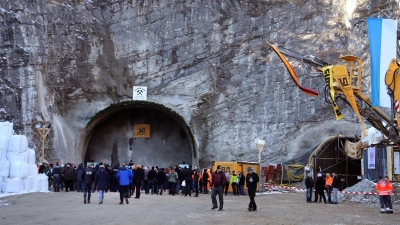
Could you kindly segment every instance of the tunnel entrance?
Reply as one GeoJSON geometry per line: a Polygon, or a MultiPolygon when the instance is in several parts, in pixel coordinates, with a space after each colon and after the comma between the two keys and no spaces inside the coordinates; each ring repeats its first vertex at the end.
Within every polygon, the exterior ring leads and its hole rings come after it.
{"type": "Polygon", "coordinates": [[[139,164],[147,166],[154,166],[167,167],[179,164],[184,161],[191,165],[194,159],[191,137],[186,127],[170,113],[166,112],[155,107],[145,107],[134,104],[128,107],[123,107],[105,116],[94,125],[91,131],[84,157],[84,162],[101,162],[113,165],[117,160],[121,163],[127,163],[131,161],[136,165],[139,164]],[[147,125],[150,129],[149,137],[138,137],[134,136],[134,129],[135,125],[147,125]]]}
{"type": "Polygon", "coordinates": [[[360,181],[362,172],[361,171],[361,154],[359,158],[352,158],[346,153],[345,146],[346,140],[354,143],[358,141],[353,137],[348,137],[340,135],[336,135],[331,137],[327,139],[318,146],[315,150],[311,156],[314,162],[314,175],[316,180],[316,174],[320,172],[324,174],[327,173],[336,173],[340,181],[339,188],[341,190],[354,185],[360,181]]]}

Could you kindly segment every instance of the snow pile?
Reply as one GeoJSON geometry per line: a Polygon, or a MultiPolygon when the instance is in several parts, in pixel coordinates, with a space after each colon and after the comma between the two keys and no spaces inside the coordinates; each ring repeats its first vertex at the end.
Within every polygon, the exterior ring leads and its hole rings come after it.
{"type": "Polygon", "coordinates": [[[48,179],[46,175],[40,174],[39,176],[35,162],[35,151],[28,148],[28,141],[25,135],[13,135],[12,128],[13,124],[8,122],[0,122],[0,189],[2,193],[9,193],[44,192],[48,192],[48,179]]]}

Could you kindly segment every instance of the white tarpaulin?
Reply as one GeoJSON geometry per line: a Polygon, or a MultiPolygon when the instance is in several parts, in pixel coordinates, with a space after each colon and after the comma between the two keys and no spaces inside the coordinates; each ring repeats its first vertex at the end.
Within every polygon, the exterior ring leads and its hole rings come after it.
{"type": "Polygon", "coordinates": [[[28,152],[28,164],[35,164],[36,159],[35,158],[35,151],[33,149],[29,149],[28,152]]]}
{"type": "Polygon", "coordinates": [[[21,179],[19,178],[14,178],[10,179],[7,179],[5,183],[5,189],[4,193],[19,193],[23,191],[23,183],[21,179]]]}
{"type": "Polygon", "coordinates": [[[7,122],[0,122],[0,135],[2,136],[11,137],[13,133],[13,123],[7,122]]]}
{"type": "Polygon", "coordinates": [[[13,135],[10,139],[8,150],[8,152],[16,152],[20,153],[25,152],[28,150],[28,141],[25,135],[13,135]]]}
{"type": "Polygon", "coordinates": [[[7,159],[11,162],[9,163],[18,162],[25,162],[26,157],[24,153],[12,152],[8,152],[7,157],[7,159]]]}
{"type": "Polygon", "coordinates": [[[375,169],[375,147],[369,147],[368,150],[368,169],[375,169]]]}
{"type": "Polygon", "coordinates": [[[25,178],[29,176],[30,175],[29,170],[29,166],[26,162],[18,161],[16,162],[10,162],[11,166],[10,167],[10,177],[13,178],[13,177],[20,178],[25,178]]]}
{"type": "Polygon", "coordinates": [[[1,188],[1,192],[4,193],[5,193],[5,189],[6,185],[5,185],[7,180],[9,179],[4,177],[3,180],[3,181],[0,188],[1,188]]]}
{"type": "Polygon", "coordinates": [[[22,160],[26,163],[29,163],[29,151],[27,151],[23,153],[24,157],[24,160],[22,160]]]}
{"type": "Polygon", "coordinates": [[[10,164],[8,160],[6,159],[0,159],[0,177],[8,177],[9,175],[10,168],[10,164]]]}
{"type": "Polygon", "coordinates": [[[7,158],[8,149],[9,143],[10,138],[9,137],[1,136],[0,134],[0,152],[1,150],[0,158],[7,158]]]}
{"type": "Polygon", "coordinates": [[[38,175],[38,169],[36,165],[34,164],[29,164],[29,176],[34,176],[38,175]]]}
{"type": "Polygon", "coordinates": [[[31,176],[29,176],[25,179],[23,179],[24,186],[24,190],[22,191],[27,192],[31,192],[33,181],[34,178],[31,176]]]}
{"type": "Polygon", "coordinates": [[[48,185],[48,177],[46,175],[42,174],[39,175],[40,179],[39,178],[40,182],[40,192],[47,192],[49,191],[48,188],[49,190],[48,185]]]}
{"type": "Polygon", "coordinates": [[[31,192],[39,192],[40,190],[40,177],[41,176],[38,175],[34,176],[32,184],[31,192]]]}

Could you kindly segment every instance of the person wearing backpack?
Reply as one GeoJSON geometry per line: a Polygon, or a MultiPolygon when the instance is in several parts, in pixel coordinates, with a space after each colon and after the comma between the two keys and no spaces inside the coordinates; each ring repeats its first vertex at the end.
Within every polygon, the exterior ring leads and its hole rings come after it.
{"type": "Polygon", "coordinates": [[[230,184],[232,187],[233,192],[233,196],[236,196],[237,192],[238,177],[237,176],[235,170],[233,170],[232,173],[232,175],[230,179],[230,184]]]}

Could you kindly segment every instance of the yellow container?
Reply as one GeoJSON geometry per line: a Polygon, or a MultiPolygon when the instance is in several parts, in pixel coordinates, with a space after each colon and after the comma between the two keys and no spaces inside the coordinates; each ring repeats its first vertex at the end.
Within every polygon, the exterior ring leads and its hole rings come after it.
{"type": "MultiPolygon", "coordinates": [[[[243,172],[244,176],[246,176],[248,172],[247,169],[248,167],[252,167],[255,173],[259,175],[260,180],[261,182],[260,168],[259,164],[256,162],[214,162],[213,160],[211,170],[212,173],[216,171],[217,166],[220,165],[222,169],[225,173],[229,171],[231,176],[233,169],[236,173],[236,175],[239,175],[239,172],[243,172]]],[[[232,187],[230,184],[228,191],[232,193],[232,187]]],[[[247,190],[246,184],[245,184],[243,189],[247,190]]],[[[260,183],[257,186],[257,190],[259,189],[260,183]]]]}

